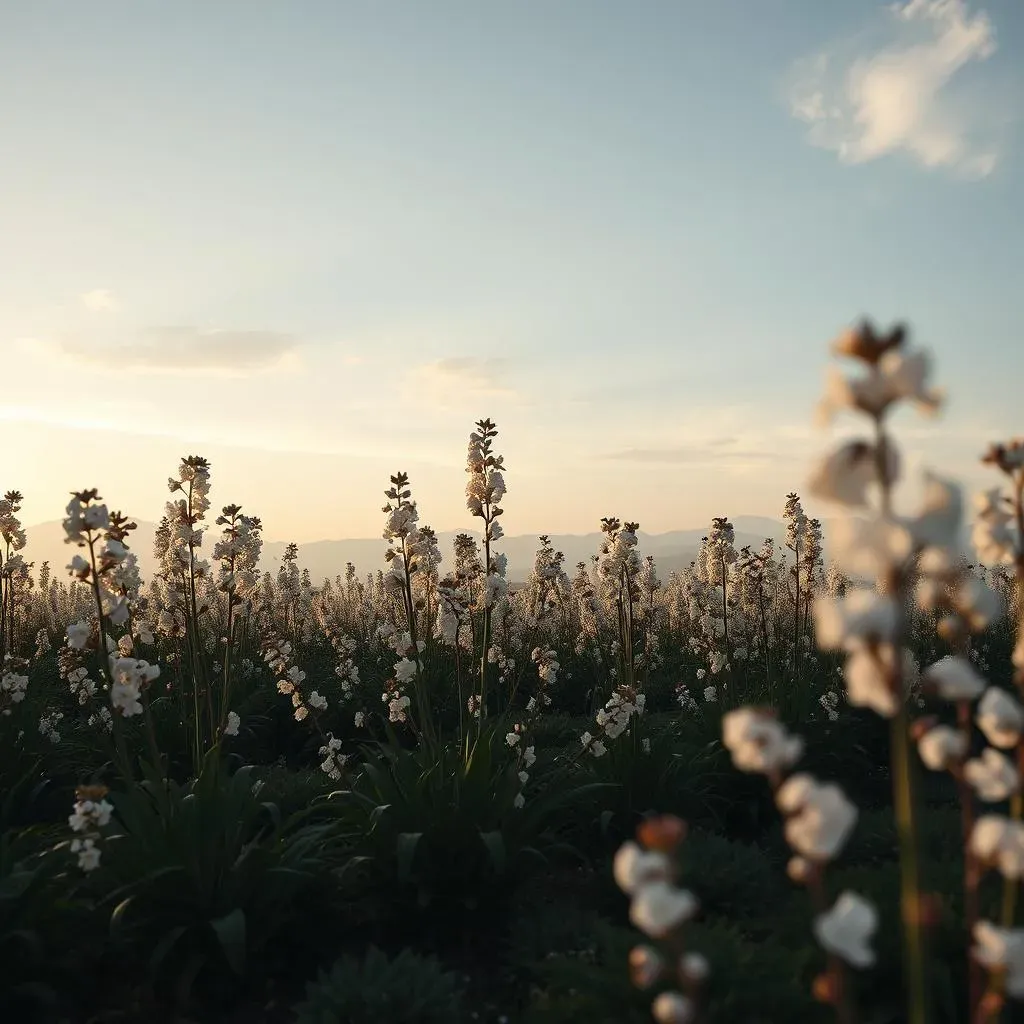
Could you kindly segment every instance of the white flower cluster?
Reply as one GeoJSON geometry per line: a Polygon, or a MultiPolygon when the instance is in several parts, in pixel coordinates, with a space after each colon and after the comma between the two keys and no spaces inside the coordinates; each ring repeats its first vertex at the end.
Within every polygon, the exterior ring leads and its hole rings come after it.
{"type": "Polygon", "coordinates": [[[504,458],[493,454],[493,442],[498,432],[496,427],[488,418],[478,422],[469,439],[466,471],[469,477],[466,487],[467,508],[473,516],[483,519],[484,533],[484,585],[475,606],[488,614],[508,597],[508,585],[505,577],[507,569],[507,556],[493,553],[492,544],[503,536],[502,528],[497,521],[504,511],[500,504],[506,493],[504,458]]]}
{"type": "Polygon", "coordinates": [[[241,508],[235,504],[225,507],[215,523],[224,528],[221,539],[214,546],[213,557],[220,562],[217,584],[219,590],[229,595],[229,602],[240,603],[255,598],[260,582],[258,566],[262,550],[261,524],[259,519],[241,514],[241,508]]]}
{"type": "Polygon", "coordinates": [[[120,657],[112,654],[109,658],[109,666],[111,678],[111,704],[125,719],[142,713],[141,697],[143,689],[160,675],[160,668],[143,660],[126,657],[120,657]]]}
{"type": "Polygon", "coordinates": [[[319,754],[322,759],[321,770],[333,781],[339,781],[343,775],[343,770],[348,758],[340,753],[342,742],[331,733],[327,733],[326,742],[320,747],[319,754]]]}
{"type": "Polygon", "coordinates": [[[0,712],[6,716],[10,716],[12,706],[25,700],[28,686],[28,662],[11,654],[6,654],[0,674],[0,712]]]}
{"type": "Polygon", "coordinates": [[[698,900],[691,891],[677,886],[677,868],[672,856],[685,835],[685,826],[678,819],[666,817],[646,821],[638,830],[639,842],[629,841],[620,847],[614,859],[613,871],[616,884],[630,899],[630,921],[650,939],[665,944],[671,951],[671,959],[650,944],[638,945],[631,950],[629,958],[630,975],[635,986],[644,990],[673,975],[677,987],[663,991],[654,998],[650,1009],[657,1024],[684,1024],[697,1019],[702,986],[709,973],[709,964],[701,954],[684,951],[683,926],[697,914],[698,900]]]}
{"type": "MultiPolygon", "coordinates": [[[[612,742],[626,732],[634,715],[641,716],[644,712],[646,701],[645,694],[637,692],[626,686],[620,686],[611,695],[603,708],[598,711],[595,717],[595,721],[605,740],[612,742]]],[[[585,732],[581,737],[581,743],[584,751],[590,753],[595,757],[602,757],[607,751],[606,744],[601,738],[593,736],[590,732],[585,732]]]]}
{"type": "Polygon", "coordinates": [[[69,817],[69,825],[75,836],[70,845],[71,852],[76,855],[80,871],[91,872],[100,866],[101,852],[98,844],[101,838],[100,830],[109,823],[114,807],[104,799],[108,791],[102,786],[83,786],[78,789],[73,812],[69,817]]]}
{"type": "MultiPolygon", "coordinates": [[[[785,819],[784,832],[788,843],[796,854],[789,866],[790,877],[799,882],[817,881],[825,865],[837,856],[850,836],[857,819],[857,809],[835,784],[822,783],[806,773],[796,773],[782,779],[803,754],[803,740],[788,733],[771,712],[744,707],[723,715],[723,743],[730,752],[735,766],[741,771],[766,775],[773,787],[777,806],[785,819]]],[[[877,926],[877,911],[870,903],[852,892],[844,892],[830,910],[819,913],[814,923],[815,936],[825,949],[856,967],[869,966],[875,959],[868,942],[877,926]]]]}
{"type": "Polygon", "coordinates": [[[41,715],[39,721],[39,733],[53,744],[59,744],[61,741],[61,735],[59,731],[60,724],[64,717],[63,713],[53,709],[41,715]]]}

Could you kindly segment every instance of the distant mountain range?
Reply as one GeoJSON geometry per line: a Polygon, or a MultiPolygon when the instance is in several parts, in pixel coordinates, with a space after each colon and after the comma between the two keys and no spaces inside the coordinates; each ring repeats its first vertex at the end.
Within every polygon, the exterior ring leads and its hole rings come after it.
{"type": "MultiPolygon", "coordinates": [[[[344,573],[348,562],[354,563],[360,576],[386,566],[384,555],[387,545],[381,537],[315,541],[299,545],[299,566],[308,569],[315,582],[344,573]]],[[[655,534],[638,533],[638,550],[642,556],[653,555],[661,578],[686,567],[696,556],[709,527],[655,534]]],[[[60,579],[75,550],[64,543],[64,531],[60,521],[51,521],[26,528],[28,543],[24,555],[38,567],[47,559],[55,576],[60,579]]],[[[496,547],[508,557],[507,578],[512,582],[523,582],[530,573],[539,544],[538,535],[503,536],[496,547]]],[[[769,536],[779,545],[784,544],[785,526],[779,520],[758,516],[740,516],[732,519],[737,549],[749,544],[756,548],[769,536]]],[[[602,535],[598,532],[583,534],[550,535],[553,546],[564,553],[566,570],[571,576],[579,562],[588,560],[598,549],[602,535]]],[[[140,521],[129,539],[131,550],[137,554],[144,578],[149,576],[155,565],[153,551],[156,523],[140,521]]],[[[275,572],[286,547],[286,541],[264,542],[261,570],[275,572]]],[[[480,534],[471,530],[438,533],[438,542],[446,563],[451,562],[454,539],[459,532],[466,532],[480,540],[480,534]]],[[[203,554],[209,559],[219,530],[213,526],[207,533],[203,554]]],[[[824,526],[827,540],[828,522],[824,526]]]]}

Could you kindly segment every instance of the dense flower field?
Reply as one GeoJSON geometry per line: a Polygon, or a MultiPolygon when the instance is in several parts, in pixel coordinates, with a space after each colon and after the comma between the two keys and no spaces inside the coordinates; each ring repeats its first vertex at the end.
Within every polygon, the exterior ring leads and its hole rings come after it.
{"type": "Polygon", "coordinates": [[[397,1022],[518,1021],[996,1021],[1024,996],[1024,931],[1018,929],[1018,884],[1024,874],[1023,711],[1013,691],[1024,682],[1024,442],[995,445],[987,455],[995,488],[978,499],[971,555],[958,549],[965,503],[955,482],[930,476],[916,517],[893,512],[901,459],[888,416],[902,402],[938,410],[928,359],[897,329],[882,336],[866,325],[846,333],[834,348],[860,370],[829,375],[822,417],[853,411],[868,425],[864,438],[842,443],[809,476],[807,493],[849,510],[827,539],[793,492],[784,497],[787,545],[737,549],[729,519],[714,518],[693,565],[664,579],[638,548],[638,523],[607,517],[592,561],[572,566],[541,536],[529,581],[510,593],[501,546],[506,474],[495,423],[480,420],[468,438],[466,504],[483,537],[460,536],[447,566],[404,473],[391,475],[381,516],[388,571],[312,581],[291,545],[275,573],[260,573],[261,521],[235,504],[212,513],[213,466],[197,455],[181,460],[156,538],[157,573],[143,581],[132,548],[133,523],[92,489],[74,493],[66,509],[67,568],[32,564],[14,490],[0,500],[0,991],[15,1020],[397,1022]]]}

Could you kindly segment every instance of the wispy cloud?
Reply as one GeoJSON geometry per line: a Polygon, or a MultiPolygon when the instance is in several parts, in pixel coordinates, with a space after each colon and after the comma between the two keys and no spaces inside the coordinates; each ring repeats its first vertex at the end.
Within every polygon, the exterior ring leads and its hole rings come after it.
{"type": "Polygon", "coordinates": [[[795,456],[782,452],[728,447],[735,441],[731,438],[710,439],[702,444],[671,446],[652,448],[633,447],[601,454],[602,459],[648,464],[703,465],[719,462],[752,462],[789,460],[795,456]]]}
{"type": "Polygon", "coordinates": [[[451,357],[415,367],[409,374],[406,381],[407,388],[418,401],[432,408],[464,410],[467,403],[489,400],[514,400],[518,397],[515,389],[509,386],[506,380],[507,367],[504,359],[480,359],[469,357],[451,357]]]}
{"type": "Polygon", "coordinates": [[[121,307],[113,295],[109,290],[100,288],[92,290],[79,295],[80,300],[85,308],[92,312],[115,312],[121,307]]]}
{"type": "Polygon", "coordinates": [[[885,7],[879,23],[870,27],[860,39],[837,44],[797,63],[793,70],[789,99],[792,116],[809,124],[810,143],[836,153],[843,163],[859,164],[902,151],[927,168],[946,167],[965,177],[983,178],[992,172],[998,160],[996,137],[999,126],[989,97],[986,103],[973,102],[953,81],[970,64],[988,59],[996,49],[994,24],[983,10],[972,12],[965,0],[910,0],[885,7]]]}
{"type": "Polygon", "coordinates": [[[109,368],[116,365],[121,371],[157,373],[212,373],[228,375],[246,375],[257,372],[294,367],[298,360],[298,341],[290,335],[269,331],[202,330],[194,327],[164,327],[148,329],[130,340],[108,342],[71,337],[48,341],[30,340],[25,345],[89,366],[109,368]]]}

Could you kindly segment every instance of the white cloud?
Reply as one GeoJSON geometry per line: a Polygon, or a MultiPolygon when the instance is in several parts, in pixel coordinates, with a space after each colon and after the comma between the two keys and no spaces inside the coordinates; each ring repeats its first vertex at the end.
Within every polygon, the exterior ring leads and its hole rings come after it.
{"type": "Polygon", "coordinates": [[[812,144],[836,153],[843,163],[860,164],[894,153],[905,153],[927,168],[946,167],[965,177],[980,178],[991,174],[997,163],[998,112],[990,102],[974,102],[954,81],[968,65],[988,59],[996,49],[994,26],[985,11],[972,12],[965,0],[910,0],[885,8],[882,24],[853,43],[841,44],[803,60],[794,67],[789,99],[792,116],[810,125],[808,137],[812,144]]]}
{"type": "Polygon", "coordinates": [[[129,340],[110,342],[78,337],[71,337],[50,341],[26,339],[21,344],[89,366],[100,368],[118,367],[121,371],[153,373],[210,373],[228,375],[247,375],[255,372],[298,368],[297,340],[290,335],[269,331],[202,330],[194,327],[164,327],[145,330],[129,340]]]}
{"type": "MultiPolygon", "coordinates": [[[[508,386],[504,378],[505,361],[500,359],[480,359],[469,357],[453,357],[418,366],[411,370],[406,379],[407,392],[419,403],[434,409],[465,411],[467,403],[495,400],[514,400],[518,397],[515,389],[508,386]]],[[[486,415],[488,411],[484,410],[479,415],[486,415]]]]}
{"type": "Polygon", "coordinates": [[[90,312],[113,312],[119,310],[119,304],[111,292],[106,289],[94,289],[79,296],[82,303],[90,312]]]}

